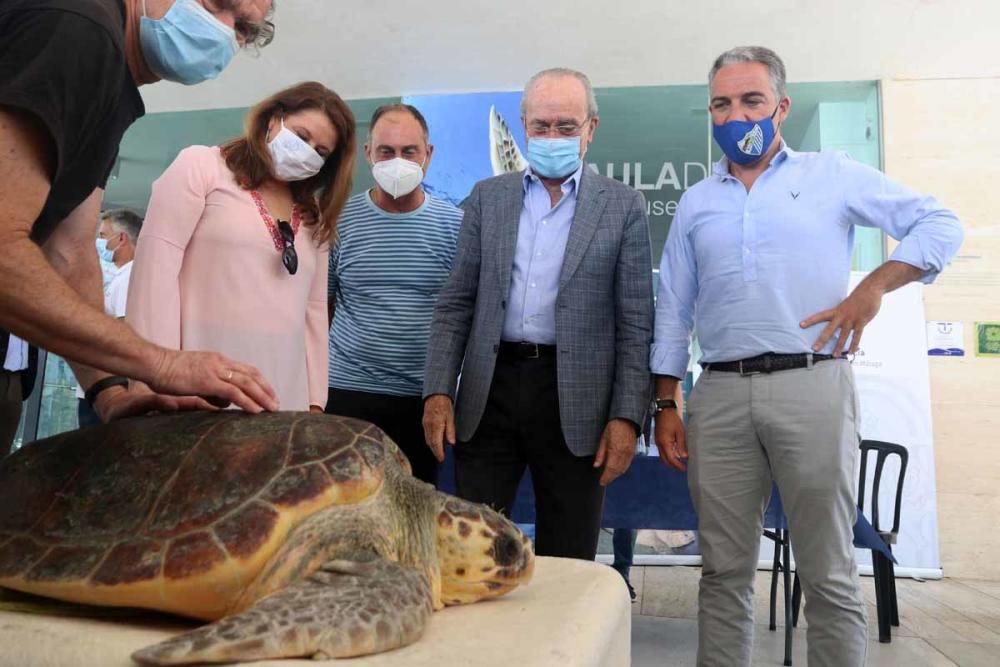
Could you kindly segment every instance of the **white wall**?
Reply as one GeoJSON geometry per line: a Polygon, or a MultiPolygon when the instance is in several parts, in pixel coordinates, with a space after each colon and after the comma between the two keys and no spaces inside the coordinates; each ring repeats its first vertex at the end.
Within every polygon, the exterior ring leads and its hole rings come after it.
{"type": "Polygon", "coordinates": [[[276,40],[255,58],[243,53],[217,81],[189,88],[173,84],[148,85],[143,92],[149,112],[250,105],[285,85],[311,78],[324,82],[348,99],[421,93],[520,89],[530,74],[547,66],[566,65],[588,72],[596,86],[615,86],[702,83],[713,58],[730,46],[759,43],[776,49],[785,58],[790,81],[967,78],[1000,75],[1000,60],[996,55],[996,30],[1000,23],[1000,0],[576,0],[278,0],[276,40]]]}
{"type": "Polygon", "coordinates": [[[1000,424],[1000,359],[975,357],[975,321],[1000,321],[1000,192],[995,185],[1000,178],[1000,135],[990,131],[991,110],[1000,106],[1000,77],[991,79],[883,82],[886,173],[919,191],[932,192],[944,203],[953,208],[965,225],[965,241],[956,259],[924,293],[927,319],[964,322],[966,357],[931,357],[930,368],[942,565],[946,575],[1000,580],[1000,533],[997,529],[1000,512],[1000,448],[996,447],[1000,424]]]}

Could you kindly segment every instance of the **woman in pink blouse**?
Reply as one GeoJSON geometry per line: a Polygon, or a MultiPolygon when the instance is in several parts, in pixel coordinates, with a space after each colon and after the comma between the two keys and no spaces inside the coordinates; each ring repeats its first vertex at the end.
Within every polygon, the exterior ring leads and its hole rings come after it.
{"type": "Polygon", "coordinates": [[[212,350],[258,368],[274,388],[282,409],[322,411],[326,401],[328,348],[327,283],[329,245],[339,213],[350,193],[355,149],[355,127],[352,112],[336,93],[313,81],[285,89],[254,107],[247,117],[245,135],[218,147],[194,146],[185,149],[154,184],[143,228],[139,237],[129,291],[126,319],[139,334],[160,345],[185,350],[212,350]]]}

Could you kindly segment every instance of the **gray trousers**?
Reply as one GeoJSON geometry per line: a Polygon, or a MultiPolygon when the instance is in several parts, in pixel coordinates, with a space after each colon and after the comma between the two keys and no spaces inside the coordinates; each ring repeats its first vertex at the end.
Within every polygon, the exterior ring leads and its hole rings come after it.
{"type": "Polygon", "coordinates": [[[699,667],[737,667],[751,665],[753,634],[753,580],[758,558],[764,511],[774,479],[782,497],[806,604],[809,667],[856,667],[865,664],[867,649],[867,623],[851,535],[857,511],[854,495],[859,411],[853,373],[847,360],[822,361],[811,368],[748,376],[708,370],[698,380],[688,403],[689,480],[692,498],[699,517],[699,541],[704,564],[699,593],[699,667]]]}

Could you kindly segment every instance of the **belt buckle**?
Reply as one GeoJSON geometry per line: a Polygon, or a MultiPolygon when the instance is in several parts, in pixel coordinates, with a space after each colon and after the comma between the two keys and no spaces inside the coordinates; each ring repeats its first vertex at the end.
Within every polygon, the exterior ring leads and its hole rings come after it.
{"type": "Polygon", "coordinates": [[[744,360],[739,360],[738,365],[738,369],[740,377],[747,377],[755,375],[761,374],[761,371],[744,371],[744,360]]]}
{"type": "Polygon", "coordinates": [[[523,358],[530,359],[535,359],[539,358],[539,349],[537,344],[526,342],[522,342],[522,350],[524,351],[523,358]]]}

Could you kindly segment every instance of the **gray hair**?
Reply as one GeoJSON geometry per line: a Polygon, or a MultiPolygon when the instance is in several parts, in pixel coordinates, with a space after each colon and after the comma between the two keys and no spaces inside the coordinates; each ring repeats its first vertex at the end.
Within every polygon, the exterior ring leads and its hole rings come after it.
{"type": "Polygon", "coordinates": [[[143,222],[143,218],[138,214],[131,210],[123,208],[106,210],[101,216],[102,221],[107,220],[112,229],[116,231],[125,233],[128,237],[131,244],[135,247],[143,222]]]}
{"type": "Polygon", "coordinates": [[[708,77],[709,87],[720,69],[727,65],[743,63],[760,63],[767,67],[772,88],[779,101],[787,96],[786,81],[786,72],[784,64],[780,57],[772,50],[765,47],[755,46],[744,46],[730,49],[719,56],[714,62],[708,77]]]}
{"type": "Polygon", "coordinates": [[[587,99],[587,112],[589,118],[597,117],[599,112],[595,94],[589,78],[582,72],[568,68],[556,67],[543,70],[537,73],[530,78],[525,86],[522,97],[520,107],[521,116],[525,118],[526,110],[526,101],[531,90],[541,79],[546,78],[571,77],[577,79],[584,87],[587,99]]]}

